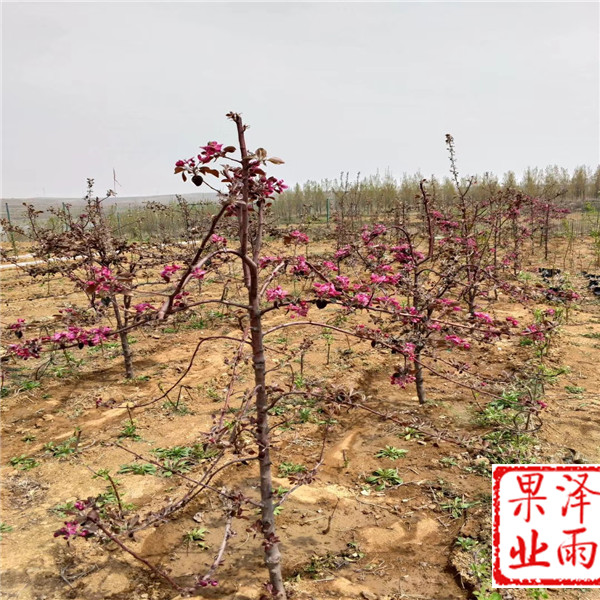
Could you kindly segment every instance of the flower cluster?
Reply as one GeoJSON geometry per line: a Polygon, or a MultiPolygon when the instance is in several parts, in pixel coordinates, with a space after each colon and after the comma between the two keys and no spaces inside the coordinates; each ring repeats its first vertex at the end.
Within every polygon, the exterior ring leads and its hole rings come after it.
{"type": "Polygon", "coordinates": [[[259,259],[259,267],[262,269],[266,267],[271,264],[281,262],[282,258],[279,256],[264,256],[259,259]]]}
{"type": "Polygon", "coordinates": [[[335,287],[333,283],[314,283],[313,286],[318,296],[322,298],[328,297],[332,298],[341,296],[343,294],[338,291],[335,287]]]}
{"type": "Polygon", "coordinates": [[[199,267],[197,267],[191,272],[190,276],[192,279],[201,280],[203,279],[207,272],[199,267]]]}
{"type": "Polygon", "coordinates": [[[136,311],[136,314],[141,314],[149,310],[156,310],[155,307],[150,304],[146,302],[145,302],[134,305],[132,308],[136,311]]]}
{"type": "Polygon", "coordinates": [[[22,330],[26,322],[23,318],[18,318],[16,322],[8,326],[9,330],[13,331],[17,338],[21,338],[23,336],[23,332],[22,330]]]}
{"type": "Polygon", "coordinates": [[[108,339],[112,332],[111,328],[103,326],[87,330],[74,326],[70,326],[67,331],[54,333],[50,338],[42,338],[42,342],[47,340],[58,343],[61,346],[71,343],[77,343],[80,349],[87,345],[92,347],[108,339]]]}
{"type": "Polygon", "coordinates": [[[445,340],[453,344],[457,347],[461,349],[468,350],[471,346],[469,342],[460,337],[456,335],[445,335],[445,340]]]}
{"type": "Polygon", "coordinates": [[[307,262],[305,256],[299,255],[296,259],[296,264],[292,267],[292,271],[294,275],[301,276],[305,276],[309,275],[311,271],[310,267],[307,262]]]}
{"type": "Polygon", "coordinates": [[[525,336],[535,341],[545,341],[545,333],[537,324],[533,324],[525,328],[526,329],[521,333],[525,336]]]}
{"type": "Polygon", "coordinates": [[[115,276],[109,268],[105,266],[102,267],[92,266],[90,270],[90,279],[85,283],[86,293],[96,293],[104,291],[109,292],[119,292],[124,291],[122,287],[116,280],[115,276]]]}
{"type": "Polygon", "coordinates": [[[365,225],[362,230],[361,237],[365,245],[369,245],[376,238],[383,235],[387,232],[387,228],[382,224],[375,224],[372,229],[365,225]]]}
{"type": "Polygon", "coordinates": [[[171,281],[171,277],[178,271],[182,269],[182,267],[173,263],[172,265],[168,265],[164,267],[160,274],[161,278],[168,283],[171,281]]]}
{"type": "Polygon", "coordinates": [[[282,300],[290,294],[281,288],[281,286],[277,286],[276,288],[266,290],[266,296],[268,301],[272,302],[282,300]]]}
{"type": "Polygon", "coordinates": [[[217,234],[213,234],[210,239],[212,243],[224,246],[228,245],[227,244],[227,239],[224,237],[217,234]]]}
{"type": "Polygon", "coordinates": [[[86,539],[93,536],[94,534],[88,530],[82,527],[81,524],[74,521],[64,521],[64,527],[54,532],[54,537],[62,537],[66,540],[68,540],[72,537],[82,537],[86,539]]]}
{"type": "Polygon", "coordinates": [[[341,260],[348,257],[351,253],[352,252],[352,248],[350,245],[346,245],[336,251],[334,255],[336,259],[341,260]]]}
{"type": "Polygon", "coordinates": [[[301,301],[298,303],[294,303],[287,305],[286,310],[287,308],[288,313],[293,313],[289,316],[294,319],[296,316],[303,317],[307,317],[309,309],[309,304],[305,301],[301,301]]]}
{"type": "Polygon", "coordinates": [[[402,370],[392,374],[390,381],[391,384],[400,386],[403,390],[408,384],[415,382],[416,378],[406,370],[402,370]]]}
{"type": "Polygon", "coordinates": [[[57,343],[62,349],[69,343],[77,344],[81,350],[86,345],[92,347],[105,341],[112,334],[112,330],[108,327],[99,327],[87,330],[74,326],[69,326],[67,331],[58,332],[50,336],[45,336],[28,340],[20,344],[15,344],[9,345],[8,350],[10,353],[25,360],[32,358],[39,358],[44,343],[57,343]]]}
{"type": "Polygon", "coordinates": [[[38,338],[34,339],[28,340],[21,344],[12,344],[8,346],[8,352],[24,360],[31,358],[39,358],[42,348],[40,341],[38,338]]]}
{"type": "Polygon", "coordinates": [[[473,315],[475,318],[481,321],[487,325],[493,325],[494,323],[493,318],[492,320],[491,316],[486,313],[478,312],[474,312],[473,315]]]}
{"type": "Polygon", "coordinates": [[[309,238],[307,234],[303,233],[298,230],[295,230],[289,233],[290,236],[296,243],[307,244],[309,243],[309,238]]]}

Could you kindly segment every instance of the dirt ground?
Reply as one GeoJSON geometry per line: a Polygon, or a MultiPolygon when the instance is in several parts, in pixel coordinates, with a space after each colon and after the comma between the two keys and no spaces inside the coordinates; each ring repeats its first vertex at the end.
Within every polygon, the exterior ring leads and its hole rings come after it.
{"type": "MultiPolygon", "coordinates": [[[[489,561],[491,483],[488,458],[460,444],[423,437],[413,430],[357,409],[338,413],[326,441],[323,464],[316,481],[293,492],[277,519],[290,597],[301,599],[339,598],[460,600],[470,598],[489,561]],[[403,484],[379,490],[365,481],[378,468],[397,468],[403,484]],[[375,456],[388,445],[407,451],[398,459],[375,456]],[[473,550],[456,543],[458,538],[475,540],[473,550]]],[[[136,380],[125,381],[117,347],[91,348],[73,352],[74,359],[84,361],[76,368],[59,358],[36,381],[34,371],[42,361],[5,362],[7,395],[2,399],[2,522],[13,529],[2,533],[2,597],[26,600],[175,599],[178,594],[112,544],[103,548],[79,538],[69,545],[52,535],[67,518],[60,510],[66,503],[104,492],[107,483],[92,473],[104,468],[114,474],[134,457],[114,446],[130,417],[124,404],[157,398],[160,384],[170,385],[181,375],[201,335],[235,333],[235,321],[204,312],[201,332],[185,322],[134,331],[136,380]],[[82,431],[77,455],[56,458],[43,447],[51,441],[57,445],[69,439],[77,428],[82,431]],[[10,464],[12,457],[34,457],[39,464],[27,470],[10,464]],[[109,407],[96,408],[98,397],[109,407]]],[[[586,291],[585,280],[577,275],[583,262],[573,265],[571,280],[582,296],[545,359],[548,369],[569,368],[546,386],[547,409],[541,413],[542,425],[526,451],[540,463],[600,462],[600,303],[586,291]]],[[[317,334],[304,363],[304,385],[338,384],[365,394],[368,405],[408,423],[430,427],[451,437],[483,436],[494,429],[478,418],[488,400],[433,376],[428,376],[429,403],[420,408],[413,388],[401,389],[388,383],[394,358],[364,344],[334,334],[327,363],[328,339],[317,334]]],[[[209,430],[230,371],[224,361],[237,345],[221,339],[200,353],[185,382],[191,389],[184,400],[189,412],[178,415],[161,401],[134,413],[139,439],[121,439],[122,444],[147,457],[151,449],[194,445],[209,430]]],[[[201,495],[173,520],[139,536],[132,546],[149,561],[164,566],[176,580],[205,571],[213,560],[223,524],[218,503],[201,495]],[[184,536],[198,526],[207,530],[202,544],[185,542],[184,536]]],[[[218,573],[219,586],[197,593],[208,598],[258,600],[267,577],[259,541],[247,529],[247,521],[237,521],[225,563],[218,573]]],[[[55,277],[48,285],[12,270],[3,272],[2,325],[24,318],[29,322],[50,319],[61,304],[83,302],[70,282],[55,277]]],[[[300,416],[276,431],[274,465],[279,474],[275,485],[291,487],[280,465],[302,464],[310,469],[320,458],[323,431],[317,411],[308,405],[300,416]]],[[[119,473],[124,500],[147,513],[186,488],[178,478],[119,473]]],[[[476,349],[475,360],[490,376],[515,377],[533,358],[533,350],[511,339],[476,349]]],[[[252,463],[230,468],[218,483],[232,487],[239,486],[256,493],[259,473],[252,463]]],[[[583,590],[548,590],[550,599],[600,599],[600,589],[583,590]]],[[[270,342],[275,349],[300,341],[306,332],[290,329],[270,342]]],[[[493,307],[498,314],[525,313],[523,308],[502,297],[493,307]]],[[[523,590],[503,591],[505,600],[533,598],[523,590]]],[[[274,325],[290,319],[276,312],[268,319],[274,325]]],[[[291,376],[283,369],[273,376],[273,383],[291,376]]],[[[533,274],[541,262],[533,261],[527,267],[533,274]]]]}

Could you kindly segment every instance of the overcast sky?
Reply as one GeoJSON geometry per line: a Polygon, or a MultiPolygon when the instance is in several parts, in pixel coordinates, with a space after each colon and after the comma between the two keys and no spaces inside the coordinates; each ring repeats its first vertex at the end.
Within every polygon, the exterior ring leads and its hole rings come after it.
{"type": "Polygon", "coordinates": [[[521,171],[527,166],[595,164],[599,163],[599,6],[598,2],[479,3],[78,3],[2,3],[3,128],[2,197],[83,196],[86,177],[96,177],[99,193],[112,186],[112,171],[115,167],[121,196],[197,192],[172,174],[175,160],[191,156],[210,139],[235,144],[235,128],[224,116],[230,110],[241,112],[251,128],[248,134],[250,148],[261,146],[287,162],[272,171],[290,183],[337,177],[342,170],[365,175],[388,169],[398,177],[404,172],[443,175],[448,171],[443,135],[454,134],[462,173],[521,171]]]}

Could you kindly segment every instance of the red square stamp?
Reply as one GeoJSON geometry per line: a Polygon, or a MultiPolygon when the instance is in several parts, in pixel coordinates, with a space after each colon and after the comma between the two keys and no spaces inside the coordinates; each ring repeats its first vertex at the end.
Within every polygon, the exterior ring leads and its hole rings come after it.
{"type": "Polygon", "coordinates": [[[600,587],[600,465],[493,465],[493,559],[492,578],[494,587],[600,587]]]}

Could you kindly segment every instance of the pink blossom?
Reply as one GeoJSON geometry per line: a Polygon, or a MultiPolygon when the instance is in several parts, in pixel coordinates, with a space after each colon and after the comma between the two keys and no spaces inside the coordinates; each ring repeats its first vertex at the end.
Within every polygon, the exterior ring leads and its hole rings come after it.
{"type": "Polygon", "coordinates": [[[474,311],[473,316],[478,319],[489,325],[493,325],[493,320],[489,314],[480,312],[475,312],[474,311]]]}
{"type": "Polygon", "coordinates": [[[133,308],[136,312],[136,313],[140,314],[148,310],[157,310],[152,305],[146,302],[142,303],[140,303],[133,306],[133,308]]]}
{"type": "Polygon", "coordinates": [[[165,282],[169,283],[173,274],[182,268],[181,266],[174,264],[170,265],[168,265],[164,267],[160,275],[163,278],[165,282]]]}
{"type": "Polygon", "coordinates": [[[359,293],[354,296],[354,301],[361,306],[365,307],[369,305],[370,303],[370,296],[364,293],[359,293]]]}
{"type": "Polygon", "coordinates": [[[307,264],[305,256],[299,255],[297,258],[297,263],[292,269],[293,274],[298,275],[306,275],[310,274],[311,270],[309,265],[307,264]]]}
{"type": "Polygon", "coordinates": [[[24,360],[31,358],[39,358],[41,350],[40,340],[36,339],[28,340],[22,344],[12,344],[8,346],[8,351],[11,353],[24,360]]]}
{"type": "Polygon", "coordinates": [[[341,292],[337,291],[335,287],[332,283],[314,283],[313,286],[317,293],[321,297],[338,297],[342,295],[341,292]]]}
{"type": "Polygon", "coordinates": [[[77,537],[79,536],[85,538],[91,537],[93,533],[81,527],[81,525],[75,521],[68,522],[64,522],[65,526],[55,532],[54,533],[54,537],[64,537],[65,540],[67,540],[71,537],[77,537]]]}
{"type": "Polygon", "coordinates": [[[259,267],[262,269],[271,264],[277,262],[279,262],[283,259],[279,256],[266,256],[259,259],[259,267]]]}
{"type": "Polygon", "coordinates": [[[404,316],[403,320],[407,323],[418,323],[423,320],[423,317],[415,307],[410,307],[403,309],[409,314],[404,316]]]}
{"type": "Polygon", "coordinates": [[[351,246],[347,245],[340,248],[337,252],[336,250],[335,255],[334,255],[336,259],[340,260],[349,256],[351,252],[351,246]]]}
{"type": "Polygon", "coordinates": [[[467,350],[470,348],[470,343],[456,335],[446,335],[445,340],[450,342],[459,348],[467,350]]]}
{"type": "Polygon", "coordinates": [[[293,313],[289,316],[294,319],[296,315],[302,317],[306,317],[308,313],[309,308],[309,304],[303,300],[298,304],[290,304],[286,307],[287,311],[293,313]]]}
{"type": "Polygon", "coordinates": [[[518,321],[516,318],[512,317],[508,316],[510,317],[506,317],[506,321],[513,327],[519,326],[518,325],[518,321]]]}
{"type": "Polygon", "coordinates": [[[227,244],[227,239],[217,234],[213,234],[211,237],[211,242],[216,244],[220,244],[224,246],[228,245],[227,244]]]}
{"type": "Polygon", "coordinates": [[[347,290],[349,286],[349,278],[345,276],[335,276],[335,281],[338,287],[342,290],[347,290]]]}
{"type": "Polygon", "coordinates": [[[207,272],[199,267],[197,267],[191,272],[190,276],[192,279],[201,280],[202,280],[207,272]]]}
{"type": "Polygon", "coordinates": [[[329,261],[324,261],[323,264],[323,266],[329,270],[334,272],[338,272],[339,270],[338,268],[333,262],[329,261]]]}
{"type": "Polygon", "coordinates": [[[266,296],[268,301],[273,301],[282,300],[290,294],[281,288],[281,286],[277,286],[276,288],[266,290],[266,296]]]}
{"type": "Polygon", "coordinates": [[[406,372],[397,372],[392,375],[390,382],[393,385],[397,385],[404,389],[408,384],[412,383],[416,380],[415,376],[410,374],[406,372]]]}
{"type": "Polygon", "coordinates": [[[525,337],[529,337],[537,341],[543,341],[545,338],[545,334],[537,325],[533,324],[529,326],[522,332],[525,337]]]}
{"type": "Polygon", "coordinates": [[[290,233],[290,235],[297,243],[308,244],[309,242],[309,238],[307,234],[303,233],[298,230],[295,230],[290,233]]]}
{"type": "Polygon", "coordinates": [[[222,152],[223,144],[219,144],[215,141],[212,141],[208,142],[207,146],[201,147],[201,150],[208,154],[215,154],[220,153],[222,152]]]}
{"type": "Polygon", "coordinates": [[[412,362],[416,360],[415,352],[416,348],[415,344],[408,342],[402,345],[399,349],[400,353],[402,354],[412,362]]]}
{"type": "Polygon", "coordinates": [[[86,282],[87,293],[95,292],[110,291],[119,292],[123,290],[122,286],[116,282],[115,277],[109,268],[105,266],[101,267],[94,266],[90,268],[90,274],[92,278],[86,282]]]}
{"type": "Polygon", "coordinates": [[[17,318],[16,322],[8,326],[8,329],[13,330],[20,330],[25,324],[25,319],[19,318],[17,318]]]}
{"type": "Polygon", "coordinates": [[[368,226],[364,226],[361,234],[361,238],[366,245],[371,244],[372,240],[381,235],[385,234],[387,230],[386,226],[381,224],[377,224],[370,230],[368,226]]]}

